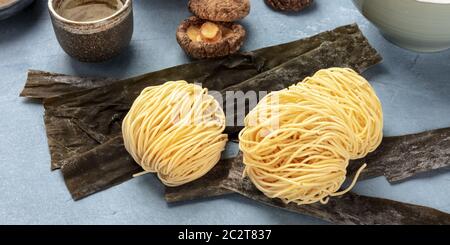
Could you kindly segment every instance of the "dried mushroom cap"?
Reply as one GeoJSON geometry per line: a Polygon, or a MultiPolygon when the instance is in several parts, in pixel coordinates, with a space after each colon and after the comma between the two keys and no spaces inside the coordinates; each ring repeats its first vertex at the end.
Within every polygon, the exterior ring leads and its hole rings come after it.
{"type": "Polygon", "coordinates": [[[194,58],[200,59],[205,58],[213,58],[226,56],[237,52],[243,44],[246,32],[244,28],[239,24],[224,22],[212,22],[206,21],[194,16],[192,16],[181,23],[177,30],[176,38],[179,44],[188,55],[194,58]]]}
{"type": "Polygon", "coordinates": [[[313,0],[265,0],[266,4],[277,10],[284,11],[300,11],[309,6],[313,3],[313,0]]]}
{"type": "Polygon", "coordinates": [[[242,19],[249,14],[250,10],[250,0],[189,0],[189,8],[191,12],[199,18],[214,21],[227,22],[231,22],[242,19]]]}

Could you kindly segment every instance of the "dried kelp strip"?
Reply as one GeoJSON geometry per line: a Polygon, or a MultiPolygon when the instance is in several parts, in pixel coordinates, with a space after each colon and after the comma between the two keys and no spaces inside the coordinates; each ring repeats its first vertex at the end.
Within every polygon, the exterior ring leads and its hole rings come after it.
{"type": "Polygon", "coordinates": [[[312,216],[338,224],[450,224],[450,215],[431,208],[415,205],[398,202],[386,199],[362,196],[353,193],[349,193],[337,198],[331,198],[328,204],[324,205],[319,203],[308,205],[285,204],[281,200],[268,198],[257,189],[248,178],[242,178],[243,169],[242,156],[241,154],[232,161],[227,181],[222,182],[223,187],[260,202],[264,203],[268,205],[285,209],[289,211],[312,216]]]}
{"type": "MultiPolygon", "coordinates": [[[[389,137],[384,137],[381,145],[376,151],[370,154],[366,158],[351,162],[348,169],[348,176],[353,176],[363,163],[367,164],[359,179],[365,179],[384,176],[391,182],[405,180],[418,174],[440,168],[450,167],[450,128],[445,128],[421,133],[401,136],[389,137]]],[[[217,195],[218,191],[228,180],[225,173],[211,173],[207,178],[201,179],[178,188],[168,188],[165,197],[168,202],[176,202],[203,198],[217,195]],[[206,186],[214,191],[210,193],[203,189],[200,195],[199,192],[206,186]]],[[[231,167],[230,161],[224,159],[215,167],[219,170],[228,172],[231,167]]],[[[229,192],[222,190],[225,194],[229,192]]]]}
{"type": "MultiPolygon", "coordinates": [[[[242,155],[240,154],[234,159],[226,160],[221,162],[223,168],[228,168],[228,176],[224,178],[222,173],[218,179],[214,179],[214,185],[220,185],[223,189],[222,194],[233,192],[238,193],[251,199],[265,204],[271,206],[284,209],[293,212],[311,216],[337,224],[450,224],[450,214],[445,213],[431,208],[415,205],[379,198],[363,196],[352,193],[348,193],[340,197],[331,198],[328,204],[324,205],[319,203],[308,205],[285,204],[279,199],[272,199],[267,197],[254,186],[249,179],[242,176],[243,170],[242,155]]],[[[172,201],[191,200],[197,198],[197,194],[205,195],[206,194],[197,192],[201,186],[210,186],[209,188],[214,190],[215,195],[221,192],[213,188],[208,181],[199,180],[197,183],[191,183],[190,186],[182,187],[178,193],[172,188],[167,189],[166,200],[170,202],[172,201]]]]}
{"type": "Polygon", "coordinates": [[[26,97],[30,98],[41,99],[53,97],[82,90],[87,89],[106,86],[118,80],[107,78],[100,78],[80,77],[60,74],[48,72],[39,71],[35,70],[29,70],[26,83],[24,88],[20,95],[22,97],[26,97]]]}
{"type": "Polygon", "coordinates": [[[350,164],[349,173],[355,173],[362,163],[367,163],[368,167],[362,172],[361,178],[371,178],[381,176],[385,176],[389,182],[393,182],[402,181],[418,174],[445,167],[450,167],[450,128],[445,128],[417,134],[393,137],[385,137],[382,143],[378,149],[365,158],[360,160],[354,161],[350,164]]]}
{"type": "Polygon", "coordinates": [[[202,178],[178,187],[166,187],[165,192],[165,200],[170,203],[177,202],[194,200],[223,195],[233,193],[233,191],[222,187],[224,182],[228,181],[228,176],[231,168],[231,164],[234,158],[230,159],[223,159],[211,170],[204,176],[202,178]]]}
{"type": "Polygon", "coordinates": [[[67,187],[71,194],[74,200],[77,200],[104,189],[131,179],[133,174],[143,171],[141,167],[135,163],[131,156],[126,151],[121,137],[117,137],[109,141],[107,145],[103,145],[79,155],[69,159],[65,159],[61,170],[67,187]],[[97,152],[102,150],[102,155],[97,152]],[[108,162],[108,164],[103,164],[104,162],[108,162]],[[107,147],[107,149],[102,148],[107,147]]]}
{"type": "MultiPolygon", "coordinates": [[[[121,132],[121,120],[129,110],[129,106],[119,101],[117,103],[109,104],[100,103],[94,104],[88,108],[80,107],[66,107],[62,105],[59,107],[48,107],[44,104],[46,108],[44,118],[51,157],[51,166],[52,170],[62,168],[65,159],[73,158],[87,151],[92,150],[99,146],[104,146],[100,149],[106,149],[110,143],[110,140],[118,136],[118,132],[121,132]],[[94,125],[85,121],[96,121],[94,125]],[[97,128],[103,128],[104,132],[99,132],[97,128]],[[110,134],[110,132],[115,132],[115,134],[110,134]]],[[[107,149],[103,154],[109,154],[107,149]]],[[[103,153],[103,151],[98,151],[98,153],[103,153]]],[[[120,155],[116,156],[121,159],[120,155]]]]}

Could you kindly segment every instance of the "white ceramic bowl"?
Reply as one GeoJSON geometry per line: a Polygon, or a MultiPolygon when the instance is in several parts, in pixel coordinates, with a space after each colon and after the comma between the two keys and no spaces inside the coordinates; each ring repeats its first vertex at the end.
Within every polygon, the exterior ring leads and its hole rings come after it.
{"type": "Polygon", "coordinates": [[[432,52],[441,51],[450,48],[450,0],[352,0],[363,15],[375,25],[379,28],[386,38],[397,45],[411,50],[423,52],[432,52]]]}

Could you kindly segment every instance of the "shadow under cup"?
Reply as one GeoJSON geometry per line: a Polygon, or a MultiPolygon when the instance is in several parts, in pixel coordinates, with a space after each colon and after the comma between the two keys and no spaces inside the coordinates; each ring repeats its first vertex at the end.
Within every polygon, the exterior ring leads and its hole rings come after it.
{"type": "Polygon", "coordinates": [[[133,19],[132,0],[48,0],[48,6],[53,26],[58,42],[65,52],[71,56],[83,62],[99,62],[107,60],[119,54],[122,50],[128,46],[131,40],[133,32],[133,19]]]}

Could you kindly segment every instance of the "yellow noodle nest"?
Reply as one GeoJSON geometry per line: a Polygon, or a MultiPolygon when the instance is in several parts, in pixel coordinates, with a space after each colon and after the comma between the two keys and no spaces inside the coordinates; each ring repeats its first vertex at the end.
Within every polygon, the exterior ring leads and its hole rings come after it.
{"type": "Polygon", "coordinates": [[[214,167],[219,160],[227,141],[227,135],[223,134],[225,127],[225,115],[218,102],[201,87],[184,81],[176,81],[146,88],[135,101],[123,122],[122,129],[125,147],[137,163],[147,172],[156,173],[162,182],[168,186],[178,186],[192,181],[201,177],[214,167]]]}
{"type": "Polygon", "coordinates": [[[362,158],[377,148],[382,141],[383,117],[381,104],[373,89],[366,80],[351,69],[337,68],[318,71],[313,77],[308,77],[302,82],[287,89],[269,94],[248,115],[245,120],[245,127],[239,135],[240,143],[240,148],[244,155],[245,173],[261,192],[271,198],[281,198],[285,203],[309,204],[317,202],[327,203],[330,196],[337,196],[348,192],[354,185],[364,165],[360,168],[351,185],[345,190],[340,189],[346,178],[346,169],[351,159],[362,158]]]}

